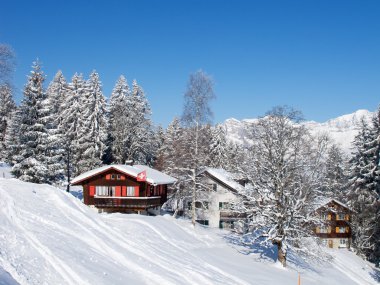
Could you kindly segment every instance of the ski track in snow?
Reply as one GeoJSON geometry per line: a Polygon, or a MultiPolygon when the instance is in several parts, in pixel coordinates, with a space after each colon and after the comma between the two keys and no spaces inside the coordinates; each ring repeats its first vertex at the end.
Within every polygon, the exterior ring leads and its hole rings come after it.
{"type": "MultiPolygon", "coordinates": [[[[257,264],[253,257],[239,254],[222,239],[215,231],[198,226],[194,228],[188,221],[175,219],[171,217],[153,217],[119,214],[99,214],[89,208],[72,196],[51,186],[26,183],[14,179],[6,181],[0,179],[0,225],[4,230],[0,232],[0,264],[19,284],[169,284],[232,284],[280,284],[295,285],[297,274],[294,269],[280,269],[270,264],[257,264]]],[[[340,284],[340,279],[345,284],[378,284],[370,277],[367,263],[350,253],[346,255],[337,252],[338,257],[329,269],[318,268],[321,274],[304,271],[304,285],[313,284],[340,284]]]]}
{"type": "MultiPolygon", "coordinates": [[[[27,239],[29,243],[40,255],[44,256],[45,260],[55,269],[68,284],[90,284],[85,282],[78,276],[76,272],[72,270],[72,269],[56,256],[46,247],[29,231],[24,228],[21,216],[17,213],[15,209],[8,207],[8,211],[12,214],[11,216],[14,226],[20,229],[27,239]]],[[[8,198],[8,205],[15,204],[11,197],[7,194],[3,192],[3,199],[6,201],[8,198]]]]}

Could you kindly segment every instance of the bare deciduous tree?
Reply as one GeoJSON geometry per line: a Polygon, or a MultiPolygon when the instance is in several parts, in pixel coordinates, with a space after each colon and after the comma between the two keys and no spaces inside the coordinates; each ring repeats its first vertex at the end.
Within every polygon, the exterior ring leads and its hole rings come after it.
{"type": "Polygon", "coordinates": [[[8,82],[9,80],[11,75],[14,70],[15,64],[15,56],[14,52],[10,46],[4,44],[0,44],[0,85],[6,83],[10,83],[8,82]]]}
{"type": "Polygon", "coordinates": [[[197,178],[197,174],[199,170],[202,153],[200,153],[201,132],[202,126],[210,122],[212,117],[212,112],[210,106],[210,101],[215,98],[213,87],[214,83],[210,76],[200,70],[191,75],[188,82],[187,89],[184,95],[184,109],[182,117],[182,123],[186,126],[188,131],[193,133],[189,148],[190,160],[188,166],[188,171],[191,183],[192,195],[192,224],[195,225],[196,213],[195,207],[196,197],[196,193],[200,186],[197,178]]]}
{"type": "Polygon", "coordinates": [[[251,225],[256,232],[260,232],[260,243],[271,243],[277,246],[278,252],[278,260],[286,267],[287,247],[298,248],[303,238],[312,235],[311,227],[306,226],[312,221],[312,207],[317,196],[321,172],[320,170],[323,160],[323,156],[326,151],[327,141],[324,137],[317,139],[311,137],[305,127],[297,123],[302,119],[301,113],[288,107],[275,107],[262,118],[258,122],[252,129],[252,137],[254,142],[250,173],[249,177],[253,184],[254,190],[247,194],[248,205],[250,205],[253,217],[251,225]]]}

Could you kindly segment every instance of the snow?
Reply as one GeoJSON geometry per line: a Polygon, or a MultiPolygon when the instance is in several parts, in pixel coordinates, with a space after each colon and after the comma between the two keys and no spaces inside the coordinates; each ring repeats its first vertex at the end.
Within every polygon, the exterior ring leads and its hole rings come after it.
{"type": "MultiPolygon", "coordinates": [[[[373,113],[367,110],[357,110],[356,112],[340,116],[322,123],[311,121],[306,121],[302,123],[312,134],[319,134],[328,133],[334,142],[339,145],[346,154],[351,153],[351,144],[355,136],[357,135],[360,128],[360,121],[362,118],[369,123],[373,115],[373,113]]],[[[224,122],[229,140],[239,144],[243,143],[250,144],[251,142],[247,136],[248,135],[248,131],[247,127],[257,123],[257,119],[245,119],[240,121],[231,117],[224,122]]]]}
{"type": "Polygon", "coordinates": [[[244,187],[237,182],[233,180],[233,174],[232,174],[227,171],[223,169],[211,168],[206,168],[200,172],[207,172],[212,176],[230,187],[235,190],[239,191],[244,189],[244,187]]]}
{"type": "Polygon", "coordinates": [[[121,172],[131,176],[136,177],[141,172],[145,170],[147,176],[146,181],[154,185],[169,184],[175,183],[176,179],[172,177],[161,172],[144,165],[132,165],[134,166],[126,165],[107,165],[88,171],[74,178],[70,183],[75,184],[83,180],[93,176],[97,174],[108,170],[113,168],[121,172]]]}
{"type": "Polygon", "coordinates": [[[11,172],[11,167],[7,164],[3,162],[0,161],[0,178],[10,178],[12,177],[11,172]]]}
{"type": "MultiPolygon", "coordinates": [[[[13,279],[21,284],[219,284],[256,284],[267,285],[272,284],[295,285],[300,271],[302,285],[327,284],[378,284],[380,273],[371,265],[349,251],[342,250],[330,252],[335,257],[332,262],[311,263],[289,262],[289,267],[284,269],[272,260],[263,258],[263,252],[256,249],[246,252],[240,247],[228,242],[228,232],[199,226],[193,227],[190,221],[183,219],[175,219],[168,215],[154,217],[150,216],[118,214],[99,214],[68,193],[48,185],[38,185],[17,180],[0,178],[0,268],[12,275],[13,279]]],[[[11,277],[0,272],[0,285],[11,277]]]]}

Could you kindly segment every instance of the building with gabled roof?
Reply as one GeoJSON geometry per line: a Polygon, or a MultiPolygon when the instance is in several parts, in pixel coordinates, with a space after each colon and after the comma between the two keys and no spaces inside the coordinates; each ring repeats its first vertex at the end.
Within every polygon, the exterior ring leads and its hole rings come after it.
{"type": "Polygon", "coordinates": [[[335,199],[325,199],[320,202],[316,208],[315,212],[319,217],[321,221],[321,224],[315,225],[314,231],[316,235],[321,239],[324,245],[330,248],[349,248],[351,244],[352,240],[352,234],[351,223],[353,211],[349,207],[343,203],[335,199]]]}
{"type": "Polygon", "coordinates": [[[144,165],[107,165],[86,172],[76,177],[71,181],[71,185],[82,185],[83,189],[83,199],[85,204],[96,208],[100,211],[112,212],[145,213],[152,213],[157,214],[163,204],[167,199],[167,186],[176,182],[176,179],[159,171],[144,165]]]}
{"type": "MultiPolygon", "coordinates": [[[[246,214],[233,210],[233,206],[239,201],[239,192],[244,191],[243,181],[238,182],[234,175],[226,170],[207,167],[198,172],[197,177],[200,178],[200,182],[203,186],[198,196],[195,204],[196,210],[196,221],[201,224],[216,228],[233,229],[240,231],[244,228],[247,219],[246,214]]],[[[188,200],[185,204],[184,215],[191,215],[191,200],[188,200]]]]}

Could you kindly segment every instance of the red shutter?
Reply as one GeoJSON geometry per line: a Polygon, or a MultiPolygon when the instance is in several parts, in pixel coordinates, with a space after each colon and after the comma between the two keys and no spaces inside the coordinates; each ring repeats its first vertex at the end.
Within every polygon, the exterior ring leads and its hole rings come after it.
{"type": "Polygon", "coordinates": [[[111,178],[111,174],[107,174],[106,176],[106,180],[110,180],[111,178]]]}
{"type": "Polygon", "coordinates": [[[139,197],[139,186],[135,186],[135,196],[138,197],[139,197]]]}
{"type": "Polygon", "coordinates": [[[93,197],[95,194],[95,186],[89,186],[89,196],[93,197]]]}
{"type": "Polygon", "coordinates": [[[126,186],[122,186],[122,196],[127,196],[127,190],[126,192],[127,188],[126,186]]]}
{"type": "Polygon", "coordinates": [[[121,175],[121,180],[125,180],[125,175],[121,175]]]}
{"type": "Polygon", "coordinates": [[[116,186],[116,187],[115,191],[116,189],[115,193],[116,191],[115,196],[120,197],[121,195],[121,186],[116,186]]]}

